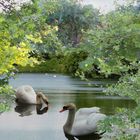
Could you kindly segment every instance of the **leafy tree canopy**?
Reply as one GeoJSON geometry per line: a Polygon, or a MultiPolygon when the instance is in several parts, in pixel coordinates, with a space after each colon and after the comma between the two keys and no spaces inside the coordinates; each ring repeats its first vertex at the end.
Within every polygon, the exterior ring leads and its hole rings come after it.
{"type": "Polygon", "coordinates": [[[136,13],[131,10],[126,10],[122,12],[122,10],[118,10],[107,14],[107,15],[102,16],[102,24],[93,30],[88,30],[85,34],[85,38],[84,42],[80,45],[84,48],[81,48],[86,50],[89,55],[89,56],[85,61],[80,64],[81,68],[85,71],[89,71],[93,69],[93,64],[98,66],[99,70],[107,75],[112,74],[119,74],[138,69],[139,65],[140,57],[140,39],[139,41],[140,35],[140,13],[136,13]]]}
{"type": "MultiPolygon", "coordinates": [[[[15,64],[18,65],[22,65],[24,66],[28,64],[32,64],[37,62],[37,60],[29,55],[37,48],[33,46],[46,44],[47,47],[52,45],[54,41],[56,46],[57,38],[55,34],[55,31],[57,31],[57,26],[53,27],[49,26],[45,23],[43,12],[44,11],[40,9],[38,1],[34,1],[34,3],[30,4],[23,4],[18,11],[14,6],[13,3],[7,0],[8,6],[4,7],[5,13],[2,12],[0,15],[0,31],[1,29],[0,38],[0,46],[1,44],[0,53],[0,74],[4,74],[7,73],[12,70],[15,66],[15,64]],[[7,12],[6,8],[9,8],[7,12]]],[[[50,10],[51,12],[51,7],[50,10]]]]}
{"type": "Polygon", "coordinates": [[[78,1],[63,0],[59,0],[61,1],[57,1],[57,7],[54,13],[50,14],[47,20],[47,23],[55,25],[59,26],[58,27],[58,33],[59,37],[66,46],[67,46],[68,43],[70,43],[74,45],[77,45],[81,40],[83,35],[82,34],[83,29],[84,31],[88,29],[93,27],[99,23],[99,11],[91,6],[90,5],[86,5],[84,6],[79,3],[76,2],[78,1]]]}

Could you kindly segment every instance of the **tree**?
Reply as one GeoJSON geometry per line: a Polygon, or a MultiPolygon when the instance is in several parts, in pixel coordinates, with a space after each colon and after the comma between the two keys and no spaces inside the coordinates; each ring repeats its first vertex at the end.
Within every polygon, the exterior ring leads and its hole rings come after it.
{"type": "Polygon", "coordinates": [[[120,75],[129,72],[129,73],[137,71],[139,67],[140,55],[140,39],[139,41],[140,36],[139,32],[140,22],[140,14],[138,13],[134,13],[133,11],[129,10],[118,10],[110,13],[102,17],[102,24],[95,29],[93,30],[89,30],[89,31],[85,33],[85,41],[82,45],[84,50],[88,52],[89,56],[85,61],[80,64],[81,68],[85,71],[89,71],[93,69],[94,69],[93,65],[97,65],[100,72],[106,74],[106,75],[113,74],[118,74],[120,75]]]}
{"type": "MultiPolygon", "coordinates": [[[[52,27],[46,24],[44,19],[43,10],[40,10],[39,4],[38,1],[34,1],[34,3],[24,4],[19,8],[21,9],[14,9],[14,5],[11,5],[14,3],[7,3],[12,7],[13,7],[10,11],[3,13],[0,14],[0,31],[1,29],[0,38],[0,46],[1,44],[0,53],[0,58],[1,56],[0,63],[0,68],[1,66],[0,74],[5,74],[11,71],[15,68],[15,64],[24,66],[28,64],[29,64],[33,65],[34,61],[36,64],[36,58],[32,57],[31,53],[32,53],[37,50],[36,49],[35,45],[36,47],[38,45],[42,47],[45,43],[46,46],[51,46],[52,44],[50,43],[55,42],[56,45],[57,39],[55,32],[57,29],[57,27],[52,27]]],[[[49,10],[51,11],[51,7],[49,10]]],[[[6,1],[10,2],[9,0],[6,1]]]]}
{"type": "Polygon", "coordinates": [[[74,45],[74,46],[78,44],[82,39],[83,34],[82,31],[85,31],[91,28],[99,23],[99,12],[98,10],[93,8],[91,5],[85,6],[82,5],[76,1],[64,0],[60,0],[57,5],[56,11],[54,13],[50,14],[48,19],[46,20],[50,25],[54,25],[53,24],[58,26],[58,35],[66,47],[68,43],[70,43],[74,45]]]}
{"type": "MultiPolygon", "coordinates": [[[[0,92],[3,96],[8,94],[11,93],[12,88],[8,85],[7,87],[8,79],[11,75],[12,77],[17,65],[25,66],[27,65],[31,65],[38,63],[38,60],[33,55],[37,45],[43,47],[41,46],[45,44],[45,42],[47,47],[51,45],[51,41],[56,43],[57,38],[55,38],[56,36],[55,32],[57,29],[57,27],[53,27],[49,26],[45,23],[44,16],[46,17],[43,13],[44,8],[41,10],[38,4],[39,1],[34,0],[34,2],[32,3],[24,4],[20,5],[19,9],[15,8],[16,3],[13,3],[13,0],[7,0],[3,1],[4,0],[0,1],[0,7],[1,5],[3,10],[0,14],[0,31],[1,29],[0,36],[0,92]],[[46,42],[44,41],[47,40],[46,42]]],[[[9,109],[9,99],[7,102],[7,97],[3,98],[4,102],[0,104],[0,111],[4,111],[9,109]]],[[[51,7],[46,11],[53,11],[51,7]]]]}

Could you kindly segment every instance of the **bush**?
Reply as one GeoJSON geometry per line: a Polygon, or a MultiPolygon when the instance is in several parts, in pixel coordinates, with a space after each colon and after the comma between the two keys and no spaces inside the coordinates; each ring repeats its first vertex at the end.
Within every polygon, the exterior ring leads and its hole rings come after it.
{"type": "Polygon", "coordinates": [[[121,78],[119,82],[114,86],[111,87],[105,92],[112,95],[116,95],[128,97],[132,99],[137,103],[137,107],[134,109],[133,110],[123,109],[118,108],[116,111],[116,113],[114,116],[110,116],[106,119],[99,125],[101,130],[106,130],[106,134],[104,135],[103,140],[113,139],[116,140],[133,140],[131,139],[139,140],[140,136],[139,134],[140,132],[139,125],[140,127],[140,70],[137,74],[133,75],[127,75],[121,78]]]}
{"type": "Polygon", "coordinates": [[[18,66],[19,72],[38,72],[36,73],[44,72],[42,73],[48,72],[53,73],[51,72],[60,73],[65,73],[74,74],[78,68],[79,66],[79,62],[85,59],[87,55],[83,52],[71,52],[73,53],[68,53],[67,55],[51,56],[51,58],[40,63],[40,64],[32,66],[32,67],[28,65],[24,67],[18,66]]]}

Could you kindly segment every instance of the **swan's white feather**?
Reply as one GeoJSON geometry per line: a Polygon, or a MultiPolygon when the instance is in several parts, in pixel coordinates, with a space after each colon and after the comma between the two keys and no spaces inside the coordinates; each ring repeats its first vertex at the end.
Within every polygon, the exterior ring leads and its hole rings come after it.
{"type": "Polygon", "coordinates": [[[103,120],[106,116],[106,115],[99,113],[99,109],[101,108],[95,107],[91,108],[83,108],[81,109],[77,112],[76,113],[74,122],[71,130],[71,134],[75,136],[84,135],[92,133],[96,131],[97,127],[97,123],[101,120],[103,120]]]}
{"type": "Polygon", "coordinates": [[[29,85],[25,85],[18,87],[16,90],[16,98],[20,101],[18,102],[26,103],[35,104],[36,102],[36,94],[33,88],[29,85]]]}
{"type": "Polygon", "coordinates": [[[92,107],[88,108],[82,108],[77,111],[75,115],[75,121],[78,120],[82,120],[88,117],[90,114],[95,113],[99,113],[100,112],[100,108],[98,107],[92,107]]]}

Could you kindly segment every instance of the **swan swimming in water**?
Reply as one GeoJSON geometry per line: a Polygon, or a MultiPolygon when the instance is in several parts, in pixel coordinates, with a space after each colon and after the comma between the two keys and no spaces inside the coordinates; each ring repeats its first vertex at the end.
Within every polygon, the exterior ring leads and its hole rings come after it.
{"type": "Polygon", "coordinates": [[[87,134],[95,133],[97,130],[97,123],[101,120],[105,119],[106,115],[99,112],[99,109],[101,108],[95,107],[87,108],[83,108],[79,109],[76,113],[76,108],[75,104],[72,103],[65,105],[62,110],[59,111],[62,112],[68,110],[69,110],[68,117],[66,122],[63,127],[64,131],[64,133],[69,135],[76,136],[89,135],[87,134]]]}
{"type": "Polygon", "coordinates": [[[17,103],[32,104],[42,104],[44,103],[48,105],[48,99],[42,92],[38,92],[36,93],[33,88],[29,85],[23,85],[21,86],[16,89],[16,94],[15,92],[16,98],[17,103]]]}

